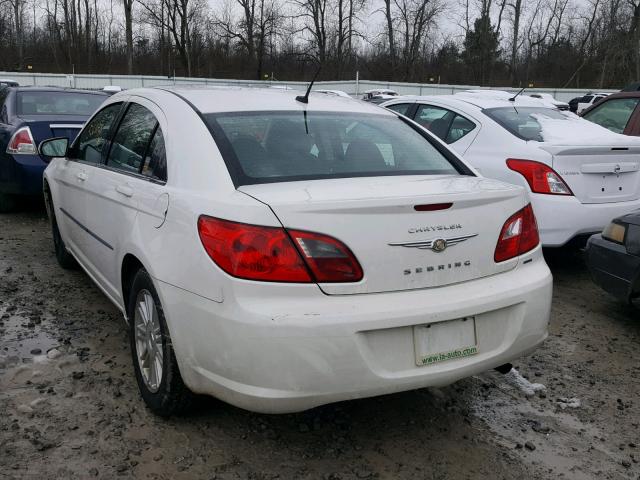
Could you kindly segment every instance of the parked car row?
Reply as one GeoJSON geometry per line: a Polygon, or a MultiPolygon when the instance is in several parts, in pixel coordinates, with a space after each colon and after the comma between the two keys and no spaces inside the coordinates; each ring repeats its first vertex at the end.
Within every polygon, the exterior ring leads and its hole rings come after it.
{"type": "MultiPolygon", "coordinates": [[[[129,325],[133,368],[143,400],[156,414],[170,415],[187,409],[194,393],[209,394],[240,407],[261,412],[293,412],[332,402],[445,384],[509,362],[531,351],[547,337],[553,279],[542,255],[542,246],[561,246],[601,231],[611,220],[640,206],[640,140],[623,136],[556,108],[548,99],[501,93],[470,92],[441,97],[393,97],[381,107],[328,92],[299,92],[281,89],[158,87],[102,95],[81,132],[49,130],[47,140],[36,134],[12,144],[19,160],[39,142],[38,166],[48,164],[41,179],[57,260],[64,269],[79,264],[122,313],[129,325]]],[[[608,242],[615,242],[617,255],[634,255],[635,220],[623,216],[588,245],[597,277],[607,280],[608,242]]],[[[11,139],[23,128],[37,127],[21,112],[11,124],[11,139]]],[[[629,278],[627,294],[633,298],[638,281],[629,278]]],[[[49,100],[71,91],[48,91],[49,100]]]]}

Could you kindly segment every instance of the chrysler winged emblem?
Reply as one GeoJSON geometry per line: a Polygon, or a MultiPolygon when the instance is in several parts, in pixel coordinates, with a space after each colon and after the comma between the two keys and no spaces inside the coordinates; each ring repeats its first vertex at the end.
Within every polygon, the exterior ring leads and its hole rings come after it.
{"type": "Polygon", "coordinates": [[[468,235],[445,238],[437,238],[423,241],[401,242],[397,242],[389,243],[390,246],[399,246],[409,248],[415,248],[423,250],[431,249],[433,252],[440,253],[450,246],[454,246],[478,235],[477,233],[468,235]]]}

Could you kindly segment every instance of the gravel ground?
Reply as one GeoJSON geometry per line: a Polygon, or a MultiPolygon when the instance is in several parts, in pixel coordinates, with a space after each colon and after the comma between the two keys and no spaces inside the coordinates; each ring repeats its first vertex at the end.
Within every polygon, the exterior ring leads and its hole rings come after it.
{"type": "Polygon", "coordinates": [[[429,389],[331,405],[300,414],[274,416],[253,414],[210,399],[202,399],[190,415],[164,420],[149,414],[140,399],[133,375],[125,325],[120,314],[81,271],[64,271],[56,265],[45,213],[37,207],[28,212],[0,216],[0,479],[29,478],[47,479],[126,478],[157,479],[472,479],[479,478],[502,479],[640,479],[640,310],[616,302],[590,282],[579,252],[556,252],[549,260],[556,282],[549,338],[537,352],[514,363],[517,370],[505,375],[492,371],[441,389],[429,389]]]}

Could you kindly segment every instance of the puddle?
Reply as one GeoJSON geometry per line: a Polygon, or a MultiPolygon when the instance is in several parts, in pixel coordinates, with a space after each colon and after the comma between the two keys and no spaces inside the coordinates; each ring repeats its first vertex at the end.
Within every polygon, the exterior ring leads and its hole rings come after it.
{"type": "Polygon", "coordinates": [[[28,363],[36,361],[46,357],[47,351],[59,345],[58,341],[53,334],[49,332],[46,326],[48,323],[46,318],[43,318],[40,323],[36,324],[30,319],[22,315],[21,312],[6,312],[6,309],[0,308],[0,358],[4,357],[10,359],[17,360],[17,363],[28,363]]]}

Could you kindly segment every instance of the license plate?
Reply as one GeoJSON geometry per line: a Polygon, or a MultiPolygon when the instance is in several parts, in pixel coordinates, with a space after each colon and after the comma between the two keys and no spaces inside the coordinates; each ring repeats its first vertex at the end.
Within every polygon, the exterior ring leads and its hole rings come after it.
{"type": "Polygon", "coordinates": [[[460,319],[424,325],[413,326],[414,341],[416,364],[422,366],[470,356],[478,353],[475,317],[466,317],[460,319]]]}

